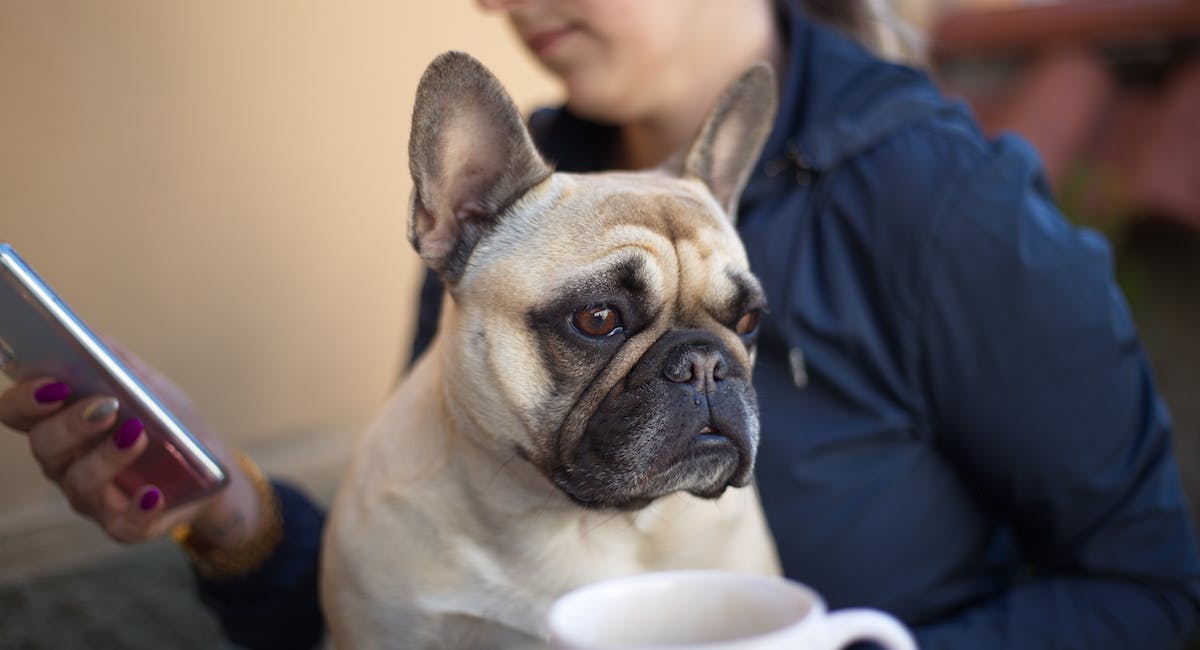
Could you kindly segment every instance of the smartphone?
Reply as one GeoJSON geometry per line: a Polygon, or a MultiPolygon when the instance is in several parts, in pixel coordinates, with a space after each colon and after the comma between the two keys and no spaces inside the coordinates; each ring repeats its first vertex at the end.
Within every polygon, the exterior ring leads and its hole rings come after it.
{"type": "Polygon", "coordinates": [[[50,376],[67,384],[72,388],[71,401],[98,395],[113,396],[119,401],[118,424],[130,418],[139,418],[151,443],[136,460],[116,477],[117,487],[132,497],[140,487],[151,484],[162,490],[166,508],[177,507],[215,492],[228,481],[228,473],[199,440],[192,435],[20,257],[10,245],[0,242],[0,369],[14,381],[50,376]]]}

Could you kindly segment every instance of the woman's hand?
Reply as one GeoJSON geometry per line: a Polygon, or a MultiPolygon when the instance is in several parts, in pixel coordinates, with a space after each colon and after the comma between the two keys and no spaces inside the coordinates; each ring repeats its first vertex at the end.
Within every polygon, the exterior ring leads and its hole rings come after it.
{"type": "Polygon", "coordinates": [[[16,383],[0,394],[0,423],[27,433],[32,454],[46,476],[62,490],[74,510],[98,523],[112,539],[128,544],[156,537],[183,523],[191,524],[194,536],[217,548],[233,548],[257,531],[260,516],[258,498],[250,482],[235,462],[225,444],[202,422],[184,393],[174,384],[112,340],[105,342],[178,419],[214,453],[230,473],[230,485],[212,497],[168,511],[160,490],[154,485],[140,486],[131,497],[120,490],[113,479],[145,451],[149,442],[137,421],[127,421],[116,427],[117,399],[105,396],[88,397],[68,405],[72,387],[47,377],[16,383]]]}

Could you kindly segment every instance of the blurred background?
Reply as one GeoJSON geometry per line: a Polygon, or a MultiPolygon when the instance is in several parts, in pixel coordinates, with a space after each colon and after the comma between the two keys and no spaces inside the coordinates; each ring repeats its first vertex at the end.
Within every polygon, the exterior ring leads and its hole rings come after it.
{"type": "MultiPolygon", "coordinates": [[[[483,14],[468,0],[430,3],[345,0],[338,2],[175,0],[171,2],[0,0],[0,240],[11,243],[97,331],[116,337],[178,382],[231,444],[248,450],[270,473],[293,478],[325,501],[331,495],[353,439],[391,389],[407,355],[421,270],[404,237],[409,184],[406,153],[411,102],[420,73],[437,52],[465,49],[489,65],[525,110],[556,100],[559,91],[523,52],[500,19],[483,14]]],[[[1200,497],[1200,73],[1200,3],[1195,0],[894,0],[897,8],[928,40],[931,68],[946,92],[970,102],[988,132],[1017,131],[1038,147],[1067,217],[1105,232],[1117,250],[1117,269],[1176,423],[1177,445],[1194,502],[1200,497]]],[[[195,605],[182,559],[166,542],[124,550],[78,519],[37,471],[20,434],[0,434],[0,647],[218,647],[216,628],[195,605]]]]}
{"type": "MultiPolygon", "coordinates": [[[[385,397],[402,368],[413,323],[418,263],[405,238],[409,190],[407,143],[412,101],[420,74],[435,55],[448,49],[468,50],[487,63],[526,108],[555,99],[557,91],[518,48],[501,19],[479,12],[470,0],[439,3],[384,2],[202,1],[144,2],[109,0],[98,2],[0,2],[0,239],[11,243],[94,329],[121,341],[178,382],[231,444],[260,452],[283,472],[311,442],[314,462],[327,464],[385,397]]],[[[22,436],[0,436],[0,576],[32,568],[21,538],[65,510],[32,462],[22,436]]]]}

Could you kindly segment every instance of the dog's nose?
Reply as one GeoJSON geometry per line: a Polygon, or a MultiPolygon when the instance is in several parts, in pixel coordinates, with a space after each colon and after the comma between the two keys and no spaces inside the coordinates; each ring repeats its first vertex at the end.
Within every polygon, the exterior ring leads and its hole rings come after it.
{"type": "Polygon", "coordinates": [[[723,355],[710,344],[685,344],[677,347],[669,354],[663,369],[663,375],[672,382],[693,384],[697,389],[708,391],[714,390],[716,382],[726,379],[728,368],[723,355]]]}

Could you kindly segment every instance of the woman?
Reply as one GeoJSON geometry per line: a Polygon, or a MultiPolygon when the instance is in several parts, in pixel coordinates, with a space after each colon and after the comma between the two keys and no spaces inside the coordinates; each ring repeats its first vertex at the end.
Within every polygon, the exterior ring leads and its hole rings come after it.
{"type": "MultiPolygon", "coordinates": [[[[739,206],[739,229],[772,308],[761,332],[755,379],[763,420],[757,481],[786,573],[824,592],[832,607],[877,606],[912,625],[923,648],[1153,648],[1178,646],[1194,632],[1200,613],[1200,558],[1174,466],[1167,417],[1123,301],[1112,280],[1109,250],[1097,235],[1068,226],[1054,208],[1034,153],[1018,139],[985,140],[966,111],[942,98],[924,74],[885,62],[813,20],[816,15],[881,47],[885,43],[862,2],[810,2],[809,10],[757,0],[738,3],[695,0],[480,0],[483,7],[505,12],[525,45],[567,87],[567,107],[535,113],[530,124],[545,155],[564,171],[654,167],[690,138],[721,91],[752,62],[767,59],[779,73],[782,103],[773,132],[739,206]]],[[[139,539],[189,521],[186,543],[201,574],[201,591],[235,641],[251,647],[300,647],[320,629],[288,627],[280,616],[315,610],[315,562],[321,517],[300,495],[281,486],[283,541],[273,545],[272,494],[239,470],[229,491],[189,512],[160,516],[160,503],[127,503],[112,494],[111,478],[145,443],[118,437],[87,455],[75,450],[113,426],[111,413],[86,426],[89,402],[60,411],[62,387],[48,379],[16,386],[0,397],[0,420],[29,429],[35,454],[72,500],[118,539],[139,539]]],[[[424,323],[439,291],[425,290],[424,323]]]]}

